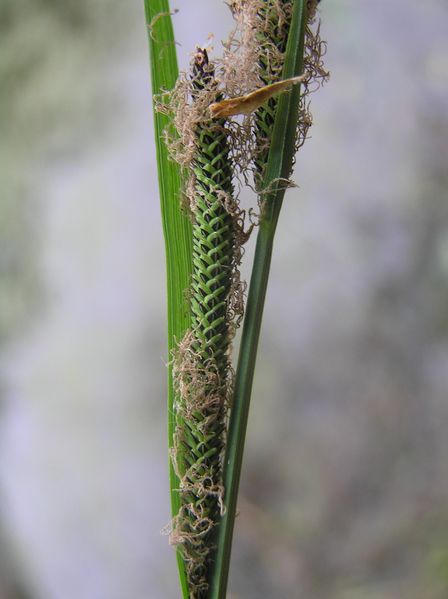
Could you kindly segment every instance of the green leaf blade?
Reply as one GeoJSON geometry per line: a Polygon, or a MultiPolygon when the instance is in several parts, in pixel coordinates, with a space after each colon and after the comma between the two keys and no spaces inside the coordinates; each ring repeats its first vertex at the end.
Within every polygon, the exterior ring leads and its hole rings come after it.
{"type": "MultiPolygon", "coordinates": [[[[175,397],[172,374],[171,353],[190,325],[190,316],[184,292],[190,285],[192,244],[191,222],[181,211],[180,204],[181,174],[178,165],[169,159],[168,151],[163,138],[163,132],[169,124],[169,118],[154,109],[154,127],[162,221],[165,243],[167,280],[168,360],[168,444],[172,448],[175,419],[173,406],[175,397]]],[[[144,0],[150,51],[150,68],[153,94],[156,95],[173,88],[178,76],[178,70],[176,50],[168,0],[144,0]]],[[[171,509],[173,517],[180,511],[179,482],[170,460],[170,481],[171,509]]],[[[178,549],[177,560],[183,599],[188,599],[189,595],[184,562],[178,549]]]]}

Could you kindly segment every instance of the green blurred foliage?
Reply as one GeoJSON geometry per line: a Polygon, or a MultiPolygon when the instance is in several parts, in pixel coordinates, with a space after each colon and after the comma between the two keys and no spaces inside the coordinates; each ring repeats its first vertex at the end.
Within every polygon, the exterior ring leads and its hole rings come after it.
{"type": "MultiPolygon", "coordinates": [[[[42,277],[40,272],[41,237],[45,230],[45,199],[42,195],[45,169],[49,162],[60,161],[87,137],[88,128],[95,122],[101,125],[104,108],[91,83],[100,76],[111,55],[116,55],[122,47],[123,32],[131,22],[132,9],[115,0],[69,0],[62,2],[55,0],[0,0],[0,308],[0,352],[12,340],[20,339],[21,333],[36,320],[43,305],[42,277]],[[68,145],[65,136],[67,121],[78,130],[78,137],[68,145]]],[[[26,578],[14,565],[9,546],[0,531],[0,596],[9,599],[27,599],[26,578]]],[[[7,382],[0,381],[0,408],[7,382]]]]}
{"type": "Polygon", "coordinates": [[[113,106],[113,98],[102,98],[97,96],[92,82],[105,72],[110,61],[119,54],[133,21],[135,5],[128,6],[116,0],[70,0],[62,2],[55,0],[3,0],[0,4],[0,77],[1,85],[0,108],[0,236],[2,249],[0,255],[0,343],[5,343],[12,333],[29,322],[39,301],[40,294],[37,261],[39,250],[38,232],[43,230],[45,218],[42,191],[42,166],[51,161],[61,160],[70,152],[79,151],[93,124],[98,129],[105,122],[106,108],[113,106]],[[67,123],[77,134],[66,140],[67,123]]]}

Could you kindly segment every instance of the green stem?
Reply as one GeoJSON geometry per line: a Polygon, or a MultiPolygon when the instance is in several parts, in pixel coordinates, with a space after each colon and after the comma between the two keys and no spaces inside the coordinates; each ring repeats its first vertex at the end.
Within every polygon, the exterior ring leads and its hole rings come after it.
{"type": "MultiPolygon", "coordinates": [[[[269,275],[275,233],[285,191],[284,185],[275,183],[289,176],[294,154],[294,139],[291,132],[295,132],[300,94],[299,86],[295,86],[292,92],[280,96],[273,132],[263,188],[268,189],[275,187],[267,196],[264,202],[256,246],[237,367],[233,402],[229,426],[224,471],[225,501],[226,511],[220,524],[217,545],[215,567],[210,587],[210,599],[225,599],[227,586],[235,515],[251,394],[263,312],[269,275]]],[[[306,22],[306,0],[295,0],[283,74],[284,79],[301,73],[303,68],[304,38],[306,22]]]]}

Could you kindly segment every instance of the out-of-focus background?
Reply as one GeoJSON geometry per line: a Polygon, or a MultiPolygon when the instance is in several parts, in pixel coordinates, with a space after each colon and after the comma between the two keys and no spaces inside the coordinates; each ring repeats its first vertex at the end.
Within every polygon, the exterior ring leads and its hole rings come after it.
{"type": "MultiPolygon", "coordinates": [[[[312,98],[315,121],[311,138],[298,157],[295,177],[299,187],[288,193],[279,225],[255,383],[234,548],[229,599],[445,599],[448,595],[448,10],[446,0],[322,0],[322,35],[328,42],[327,65],[333,74],[328,85],[312,98]]],[[[2,0],[0,7],[0,192],[0,352],[0,599],[176,599],[179,595],[173,551],[161,531],[169,519],[166,441],[165,379],[166,375],[164,251],[159,213],[143,3],[112,0],[2,0]]],[[[177,0],[175,22],[181,66],[186,66],[195,44],[215,32],[215,52],[232,25],[228,8],[219,0],[177,0]]]]}

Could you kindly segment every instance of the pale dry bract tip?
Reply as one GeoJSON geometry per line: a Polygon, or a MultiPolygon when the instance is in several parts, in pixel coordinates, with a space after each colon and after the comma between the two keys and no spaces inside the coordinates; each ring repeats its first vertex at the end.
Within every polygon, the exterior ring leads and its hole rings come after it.
{"type": "Polygon", "coordinates": [[[213,119],[240,115],[247,115],[251,114],[271,98],[281,93],[288,91],[295,85],[307,80],[309,77],[308,73],[263,86],[243,96],[226,99],[210,104],[209,109],[210,115],[213,119]]]}

